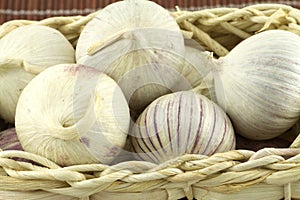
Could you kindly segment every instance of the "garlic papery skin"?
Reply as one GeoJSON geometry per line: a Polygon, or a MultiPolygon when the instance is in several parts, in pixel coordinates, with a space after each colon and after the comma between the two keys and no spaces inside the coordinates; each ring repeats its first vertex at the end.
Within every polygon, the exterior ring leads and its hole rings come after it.
{"type": "Polygon", "coordinates": [[[182,68],[181,75],[190,83],[192,88],[198,93],[202,94],[210,99],[214,96],[213,81],[213,68],[212,64],[213,60],[212,58],[213,56],[211,52],[205,51],[203,49],[199,44],[199,43],[191,39],[185,39],[185,51],[184,64],[182,68]]]}
{"type": "Polygon", "coordinates": [[[106,7],[85,26],[81,33],[77,44],[76,53],[76,62],[82,64],[94,67],[107,74],[115,80],[121,87],[129,103],[130,108],[138,112],[142,111],[148,104],[161,95],[174,91],[184,89],[192,89],[187,79],[180,74],[182,67],[185,49],[184,44],[184,39],[179,27],[175,20],[166,9],[151,1],[139,0],[126,0],[116,2],[106,7]],[[182,82],[182,84],[177,83],[182,82]]]}
{"type": "Polygon", "coordinates": [[[46,157],[63,166],[78,164],[93,163],[110,163],[122,149],[125,144],[128,132],[130,120],[129,109],[127,102],[120,88],[113,79],[93,68],[81,65],[60,64],[46,69],[33,79],[24,89],[19,100],[16,111],[16,128],[19,139],[24,150],[46,157]]]}
{"type": "Polygon", "coordinates": [[[216,104],[204,96],[191,91],[181,91],[159,97],[149,105],[139,117],[132,128],[130,137],[132,150],[137,158],[156,163],[160,163],[184,154],[196,154],[211,155],[218,152],[223,152],[235,149],[235,137],[233,128],[229,119],[224,111],[216,104]]]}
{"type": "Polygon", "coordinates": [[[28,25],[19,27],[12,31],[2,38],[0,40],[0,117],[4,119],[7,122],[14,123],[16,106],[19,96],[23,89],[34,76],[48,67],[58,64],[65,63],[75,63],[75,50],[66,38],[57,30],[49,27],[38,25],[28,25]]]}
{"type": "Polygon", "coordinates": [[[0,132],[0,149],[5,150],[18,150],[22,151],[23,150],[18,138],[17,135],[15,128],[9,128],[0,132]]]}
{"type": "Polygon", "coordinates": [[[227,55],[216,62],[215,84],[218,103],[226,110],[234,126],[236,132],[250,139],[259,140],[270,139],[280,135],[294,125],[299,118],[300,114],[300,37],[293,33],[281,30],[271,30],[259,33],[243,41],[239,44],[227,55]]]}

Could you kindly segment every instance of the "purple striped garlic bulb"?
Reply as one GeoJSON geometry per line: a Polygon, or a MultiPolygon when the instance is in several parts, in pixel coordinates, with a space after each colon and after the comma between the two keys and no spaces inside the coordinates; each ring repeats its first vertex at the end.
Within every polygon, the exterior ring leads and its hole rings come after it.
{"type": "MultiPolygon", "coordinates": [[[[6,151],[11,150],[24,151],[18,138],[16,131],[17,130],[13,127],[14,128],[7,128],[7,129],[0,132],[0,151],[6,151]]],[[[34,163],[33,161],[23,158],[16,157],[11,159],[17,161],[34,163]]]]}
{"type": "Polygon", "coordinates": [[[5,150],[18,150],[23,151],[22,147],[17,136],[17,134],[15,128],[9,128],[0,132],[0,149],[5,150]]]}
{"type": "Polygon", "coordinates": [[[150,104],[139,117],[133,126],[131,131],[133,135],[130,137],[132,149],[136,157],[143,160],[159,163],[184,154],[196,154],[211,155],[218,152],[224,152],[235,149],[235,137],[233,128],[229,119],[223,110],[216,104],[204,96],[191,91],[182,91],[162,96],[150,104]]]}

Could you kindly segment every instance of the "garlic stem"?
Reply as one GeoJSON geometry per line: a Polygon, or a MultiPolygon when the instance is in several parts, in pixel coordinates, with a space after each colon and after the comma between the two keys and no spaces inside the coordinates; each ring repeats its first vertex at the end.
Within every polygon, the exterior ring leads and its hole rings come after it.
{"type": "Polygon", "coordinates": [[[39,74],[39,73],[47,68],[46,66],[39,66],[30,64],[24,60],[23,59],[15,58],[1,58],[0,61],[0,68],[7,68],[18,67],[22,68],[26,71],[33,74],[39,74]]]}
{"type": "Polygon", "coordinates": [[[17,67],[22,67],[23,65],[23,59],[11,58],[0,58],[0,69],[6,68],[17,67]]]}
{"type": "Polygon", "coordinates": [[[36,75],[43,71],[48,67],[44,66],[40,66],[29,64],[28,62],[24,61],[23,60],[23,64],[22,62],[24,70],[31,73],[36,75]]]}
{"type": "Polygon", "coordinates": [[[126,28],[125,28],[110,36],[106,38],[102,39],[95,43],[90,46],[87,51],[89,56],[93,55],[104,48],[124,38],[124,34],[130,29],[126,28]]]}

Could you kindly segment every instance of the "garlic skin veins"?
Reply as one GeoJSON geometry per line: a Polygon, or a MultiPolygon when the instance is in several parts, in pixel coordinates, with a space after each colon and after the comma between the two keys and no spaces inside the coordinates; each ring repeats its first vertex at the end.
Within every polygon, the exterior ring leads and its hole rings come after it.
{"type": "Polygon", "coordinates": [[[218,152],[223,152],[235,149],[235,137],[233,128],[229,119],[221,108],[216,104],[204,96],[191,91],[181,91],[159,97],[149,105],[139,117],[135,124],[133,125],[130,137],[132,149],[138,159],[144,160],[156,163],[161,163],[165,161],[187,153],[196,154],[211,155],[218,152]]]}
{"type": "Polygon", "coordinates": [[[17,106],[16,115],[16,129],[21,144],[24,150],[44,156],[63,166],[78,164],[95,163],[110,163],[122,149],[125,144],[128,132],[130,120],[129,110],[127,102],[120,88],[113,79],[93,68],[81,65],[76,65],[63,64],[53,66],[43,71],[30,82],[25,88],[21,95],[17,106]]]}
{"type": "Polygon", "coordinates": [[[14,123],[15,119],[15,111],[17,102],[20,94],[29,81],[39,73],[50,66],[63,63],[75,63],[75,51],[73,47],[65,37],[57,30],[49,27],[38,25],[26,25],[17,28],[9,33],[7,35],[0,39],[0,115],[6,122],[14,123]]]}
{"type": "Polygon", "coordinates": [[[215,78],[215,88],[218,102],[228,114],[232,121],[236,132],[250,139],[259,140],[271,139],[283,133],[295,124],[300,116],[300,60],[299,56],[300,52],[300,37],[293,33],[281,30],[271,30],[259,33],[243,41],[239,44],[226,55],[215,62],[216,71],[215,78]]]}
{"type": "Polygon", "coordinates": [[[158,97],[167,93],[184,89],[191,89],[191,85],[181,73],[185,49],[184,46],[184,39],[178,25],[175,20],[166,9],[151,1],[141,0],[127,0],[114,3],[106,7],[85,26],[80,35],[76,50],[76,62],[82,64],[96,68],[112,77],[121,87],[128,101],[130,108],[139,113],[150,103],[158,97]],[[182,81],[182,84],[177,84],[182,81]]]}

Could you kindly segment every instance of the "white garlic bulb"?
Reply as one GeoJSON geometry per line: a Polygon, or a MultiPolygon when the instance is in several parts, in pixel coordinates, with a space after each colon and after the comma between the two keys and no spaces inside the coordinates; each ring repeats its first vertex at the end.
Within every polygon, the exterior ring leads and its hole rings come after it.
{"type": "Polygon", "coordinates": [[[223,110],[216,104],[204,96],[191,91],[182,91],[165,95],[160,97],[151,103],[144,111],[133,126],[131,133],[134,134],[130,137],[133,152],[136,152],[135,156],[143,160],[160,163],[170,159],[187,153],[198,154],[211,155],[217,152],[224,152],[235,148],[235,137],[233,128],[229,119],[223,110]]]}
{"type": "Polygon", "coordinates": [[[271,30],[259,33],[243,41],[230,51],[230,53],[216,62],[215,84],[218,103],[225,109],[232,121],[235,128],[236,132],[250,139],[261,140],[274,138],[287,130],[294,125],[300,116],[300,37],[293,33],[281,30],[271,30]]]}
{"type": "Polygon", "coordinates": [[[46,157],[58,163],[63,166],[78,164],[99,162],[107,164],[111,162],[122,149],[125,144],[128,132],[130,120],[129,110],[127,102],[120,88],[113,79],[93,68],[80,65],[76,65],[60,64],[47,69],[35,77],[25,88],[20,97],[16,111],[16,120],[15,125],[20,142],[25,151],[35,153],[46,157]]]}
{"type": "Polygon", "coordinates": [[[75,52],[73,47],[65,37],[58,31],[49,27],[37,25],[28,25],[19,27],[12,31],[2,38],[0,40],[0,115],[6,122],[14,123],[16,105],[20,94],[24,88],[33,77],[41,71],[50,66],[63,63],[75,63],[75,52]]]}
{"type": "Polygon", "coordinates": [[[184,55],[184,39],[179,27],[175,20],[166,9],[151,1],[141,0],[127,0],[115,2],[106,7],[85,26],[80,35],[76,50],[76,62],[82,64],[94,67],[107,74],[113,78],[121,87],[129,103],[130,108],[141,111],[152,101],[156,98],[172,91],[191,88],[189,81],[180,74],[182,67],[184,55]]]}

